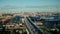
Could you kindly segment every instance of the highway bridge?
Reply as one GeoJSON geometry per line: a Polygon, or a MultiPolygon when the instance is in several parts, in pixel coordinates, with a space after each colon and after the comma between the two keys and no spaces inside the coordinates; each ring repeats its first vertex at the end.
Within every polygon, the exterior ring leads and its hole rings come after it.
{"type": "Polygon", "coordinates": [[[27,28],[29,32],[29,34],[44,34],[42,30],[37,27],[38,26],[34,24],[34,21],[33,23],[29,17],[26,17],[25,22],[27,28]]]}

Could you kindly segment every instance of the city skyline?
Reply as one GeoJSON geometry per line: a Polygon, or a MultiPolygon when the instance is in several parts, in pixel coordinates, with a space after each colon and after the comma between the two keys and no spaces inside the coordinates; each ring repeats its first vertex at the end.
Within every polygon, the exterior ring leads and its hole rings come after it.
{"type": "Polygon", "coordinates": [[[58,11],[59,13],[60,9],[60,3],[59,5],[60,1],[60,0],[0,0],[0,12],[11,12],[9,11],[14,12],[19,12],[23,11],[24,12],[29,12],[27,11],[32,12],[33,11],[34,12],[38,12],[36,11],[41,12],[43,11],[43,12],[47,11],[50,12],[48,11],[54,12],[58,11]]]}

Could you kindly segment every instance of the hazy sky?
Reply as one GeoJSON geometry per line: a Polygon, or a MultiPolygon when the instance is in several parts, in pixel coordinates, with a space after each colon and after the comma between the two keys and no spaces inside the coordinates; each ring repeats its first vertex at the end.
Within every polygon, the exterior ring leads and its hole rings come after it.
{"type": "Polygon", "coordinates": [[[11,12],[9,11],[14,12],[19,12],[24,11],[22,12],[32,11],[36,11],[34,12],[38,11],[42,12],[40,11],[60,11],[60,0],[0,0],[0,11],[5,12],[11,12]]]}

